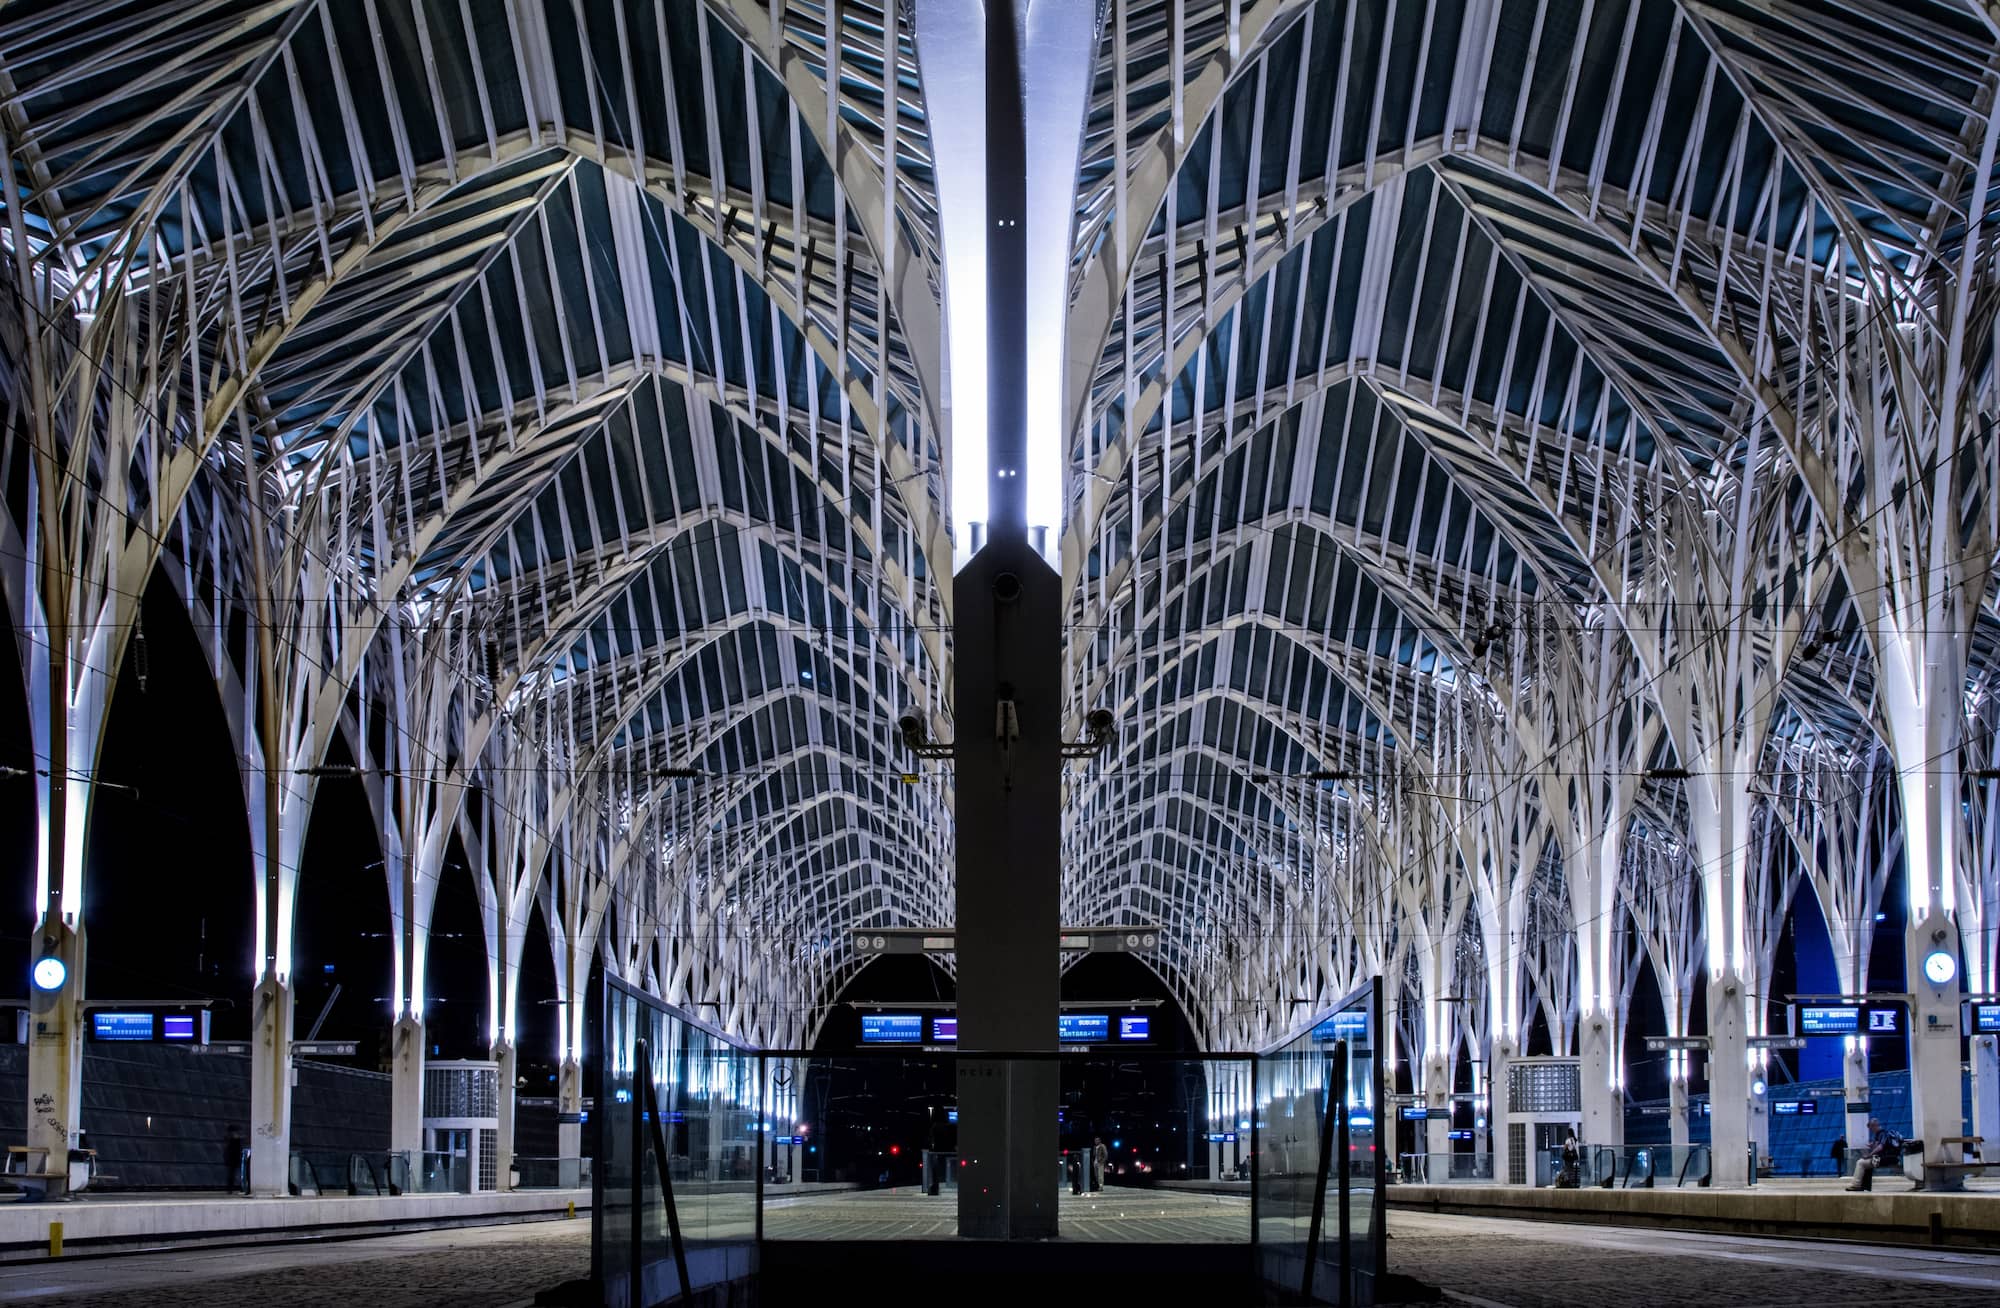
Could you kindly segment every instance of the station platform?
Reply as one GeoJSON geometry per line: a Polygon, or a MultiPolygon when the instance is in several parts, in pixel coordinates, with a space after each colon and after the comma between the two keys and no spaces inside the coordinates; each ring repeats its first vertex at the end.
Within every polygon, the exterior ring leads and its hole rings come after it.
{"type": "Polygon", "coordinates": [[[1901,1178],[1885,1177],[1868,1193],[1847,1192],[1844,1179],[1768,1179],[1749,1189],[1561,1189],[1489,1184],[1395,1185],[1385,1191],[1391,1211],[1459,1214],[1467,1216],[1660,1228],[1718,1233],[1850,1240],[1899,1245],[2000,1247],[2000,1182],[1981,1181],[1956,1194],[1914,1190],[1901,1178]]]}
{"type": "Polygon", "coordinates": [[[587,1221],[592,1192],[585,1188],[501,1193],[262,1198],[222,1193],[85,1197],[53,1202],[0,1204],[0,1263],[49,1259],[54,1225],[60,1224],[64,1257],[179,1247],[343,1239],[453,1227],[578,1218],[587,1221]]]}

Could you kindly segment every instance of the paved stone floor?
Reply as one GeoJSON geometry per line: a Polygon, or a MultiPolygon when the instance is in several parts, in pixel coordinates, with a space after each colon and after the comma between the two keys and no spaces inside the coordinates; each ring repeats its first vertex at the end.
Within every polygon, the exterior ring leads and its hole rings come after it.
{"type": "MultiPolygon", "coordinates": [[[[1390,1214],[1390,1268],[1444,1289],[1450,1301],[1515,1308],[1627,1308],[1667,1304],[1805,1306],[1982,1305],[2000,1303],[2000,1253],[1896,1248],[1474,1218],[1398,1211],[1390,1214]]],[[[310,1245],[184,1251],[0,1267],[0,1304],[44,1304],[93,1308],[353,1308],[508,1308],[526,1303],[538,1289],[586,1274],[590,1226],[580,1220],[430,1232],[310,1245]]],[[[1064,1196],[1066,1232],[1079,1240],[1119,1240],[1177,1221],[1201,1222],[1212,1233],[1234,1220],[1247,1232],[1247,1212],[1144,1206],[1162,1196],[1114,1190],[1094,1200],[1064,1196]]],[[[851,1195],[847,1211],[892,1213],[918,1207],[919,1194],[851,1195]]],[[[849,1220],[805,1200],[766,1218],[809,1223],[849,1220]]]]}
{"type": "MultiPolygon", "coordinates": [[[[1249,1239],[1249,1202],[1240,1197],[1112,1187],[1098,1194],[1078,1197],[1064,1191],[1060,1194],[1059,1220],[1064,1239],[1132,1243],[1244,1243],[1249,1239]]],[[[932,1198],[912,1188],[831,1194],[766,1203],[765,1237],[794,1240],[950,1239],[957,1234],[956,1199],[949,1191],[932,1198]]]]}
{"type": "Polygon", "coordinates": [[[538,1290],[589,1273],[589,1221],[582,1219],[412,1233],[359,1240],[261,1247],[188,1250],[0,1266],[0,1303],[74,1306],[78,1308],[314,1308],[496,1308],[527,1303],[538,1290]]]}
{"type": "Polygon", "coordinates": [[[1992,1305],[2000,1301],[2000,1253],[1896,1248],[1539,1222],[1526,1222],[1395,1211],[1389,1215],[1389,1268],[1443,1289],[1456,1301],[1522,1308],[1578,1305],[1601,1308],[1664,1304],[1816,1305],[1992,1305]]]}

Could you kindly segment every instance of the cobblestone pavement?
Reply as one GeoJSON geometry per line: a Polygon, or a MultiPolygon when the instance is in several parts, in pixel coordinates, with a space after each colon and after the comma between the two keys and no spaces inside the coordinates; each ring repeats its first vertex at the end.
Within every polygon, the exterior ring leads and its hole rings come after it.
{"type": "Polygon", "coordinates": [[[0,1304],[62,1305],[66,1308],[317,1308],[489,1308],[527,1303],[538,1290],[589,1273],[589,1221],[583,1219],[415,1233],[362,1240],[255,1248],[191,1250],[0,1267],[0,1304]]]}
{"type": "Polygon", "coordinates": [[[1992,1305],[2000,1301],[2000,1256],[1964,1251],[1892,1248],[1540,1222],[1525,1222],[1396,1211],[1389,1214],[1389,1268],[1446,1290],[1458,1301],[1526,1308],[1578,1305],[1600,1308],[1674,1304],[1807,1305],[1992,1305]]]}

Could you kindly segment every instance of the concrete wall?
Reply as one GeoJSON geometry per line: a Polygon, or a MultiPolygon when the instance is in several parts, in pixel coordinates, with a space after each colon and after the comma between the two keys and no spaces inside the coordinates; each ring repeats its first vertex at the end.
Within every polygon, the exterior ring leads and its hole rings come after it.
{"type": "MultiPolygon", "coordinates": [[[[229,1168],[225,1158],[231,1125],[246,1146],[249,1114],[249,1061],[246,1056],[196,1053],[184,1046],[135,1042],[131,1044],[98,1043],[86,1045],[80,1123],[89,1147],[97,1149],[104,1188],[161,1189],[223,1189],[229,1168]]],[[[294,1093],[293,1148],[301,1152],[341,1154],[385,1150],[388,1143],[390,1078],[385,1074],[300,1060],[294,1093]]],[[[0,1140],[13,1144],[25,1138],[25,1047],[0,1044],[0,1140]]]]}

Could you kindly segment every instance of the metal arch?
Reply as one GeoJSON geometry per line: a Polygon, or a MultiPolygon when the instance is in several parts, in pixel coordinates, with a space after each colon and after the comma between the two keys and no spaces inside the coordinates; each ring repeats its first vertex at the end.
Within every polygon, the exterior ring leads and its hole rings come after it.
{"type": "MultiPolygon", "coordinates": [[[[1115,119],[1103,153],[1086,149],[1079,163],[1083,174],[1108,170],[1113,178],[1108,198],[1100,187],[1079,197],[1072,263],[1067,359],[1094,363],[1102,353],[1145,242],[1146,232],[1200,132],[1188,132],[1187,122],[1206,123],[1231,82],[1258,64],[1262,54],[1315,0],[1229,0],[1221,42],[1210,37],[1189,70],[1188,36],[1204,31],[1203,14],[1186,15],[1186,0],[1176,0],[1172,13],[1150,21],[1142,10],[1167,6],[1140,0],[1111,6],[1092,82],[1113,81],[1111,93],[1094,92],[1090,118],[1100,119],[1107,99],[1115,119]],[[1169,120],[1134,150],[1127,131],[1134,98],[1127,86],[1127,70],[1134,55],[1130,33],[1135,24],[1146,29],[1141,47],[1167,43],[1169,120]]],[[[1077,388],[1073,363],[1062,409],[1066,432],[1079,429],[1088,388],[1077,388]]],[[[1212,24],[1223,4],[1209,0],[1207,20],[1212,24]]]]}
{"type": "MultiPolygon", "coordinates": [[[[1533,602],[1520,583],[1529,561],[1504,528],[1490,521],[1438,461],[1420,453],[1425,465],[1408,518],[1410,539],[1398,543],[1381,534],[1401,513],[1393,489],[1349,511],[1338,502],[1332,515],[1322,511],[1307,458],[1328,459],[1328,432],[1339,423],[1331,444],[1334,467],[1343,469],[1358,420],[1378,436],[1382,414],[1397,412],[1370,400],[1370,414],[1357,415],[1353,399],[1366,388],[1343,382],[1340,387],[1316,390],[1259,427],[1234,427],[1220,447],[1210,452],[1202,480],[1184,480],[1165,489],[1165,500],[1109,569],[1077,595],[1083,606],[1079,629],[1101,629],[1123,595],[1135,565],[1212,479],[1222,479],[1237,454],[1265,441],[1274,460],[1285,446],[1272,435],[1292,422],[1293,464],[1289,471],[1271,467],[1264,489],[1244,485],[1237,518],[1213,524],[1212,539],[1291,528],[1314,530],[1333,551],[1386,592],[1454,666],[1473,662],[1461,633],[1489,616],[1495,599],[1509,605],[1533,602]],[[1429,526],[1458,519],[1452,503],[1460,498],[1475,516],[1464,531],[1464,547],[1456,563],[1444,559],[1446,528],[1437,530],[1437,547],[1424,556],[1416,536],[1429,526]],[[1514,556],[1513,579],[1470,571],[1470,552],[1482,530],[1490,534],[1488,555],[1502,542],[1514,556]],[[1348,390],[1349,402],[1336,419],[1334,408],[1339,389],[1348,390]],[[1437,467],[1442,487],[1430,486],[1431,467],[1437,467]],[[1445,612],[1455,599],[1459,618],[1453,622],[1445,612]],[[1384,524],[1380,531],[1366,525],[1378,513],[1384,524]],[[1445,499],[1441,508],[1426,497],[1426,490],[1445,499]]],[[[1184,594],[1199,574],[1189,568],[1175,588],[1184,594]]],[[[1511,687],[1496,682],[1494,692],[1511,703],[1511,687]]],[[[1361,494],[1386,490],[1379,481],[1364,485],[1361,494]]],[[[1337,473],[1332,498],[1342,500],[1337,473]]],[[[1087,681],[1080,699],[1092,698],[1087,681]]],[[[1218,556],[1208,555],[1210,568],[1220,563],[1218,556]]]]}

